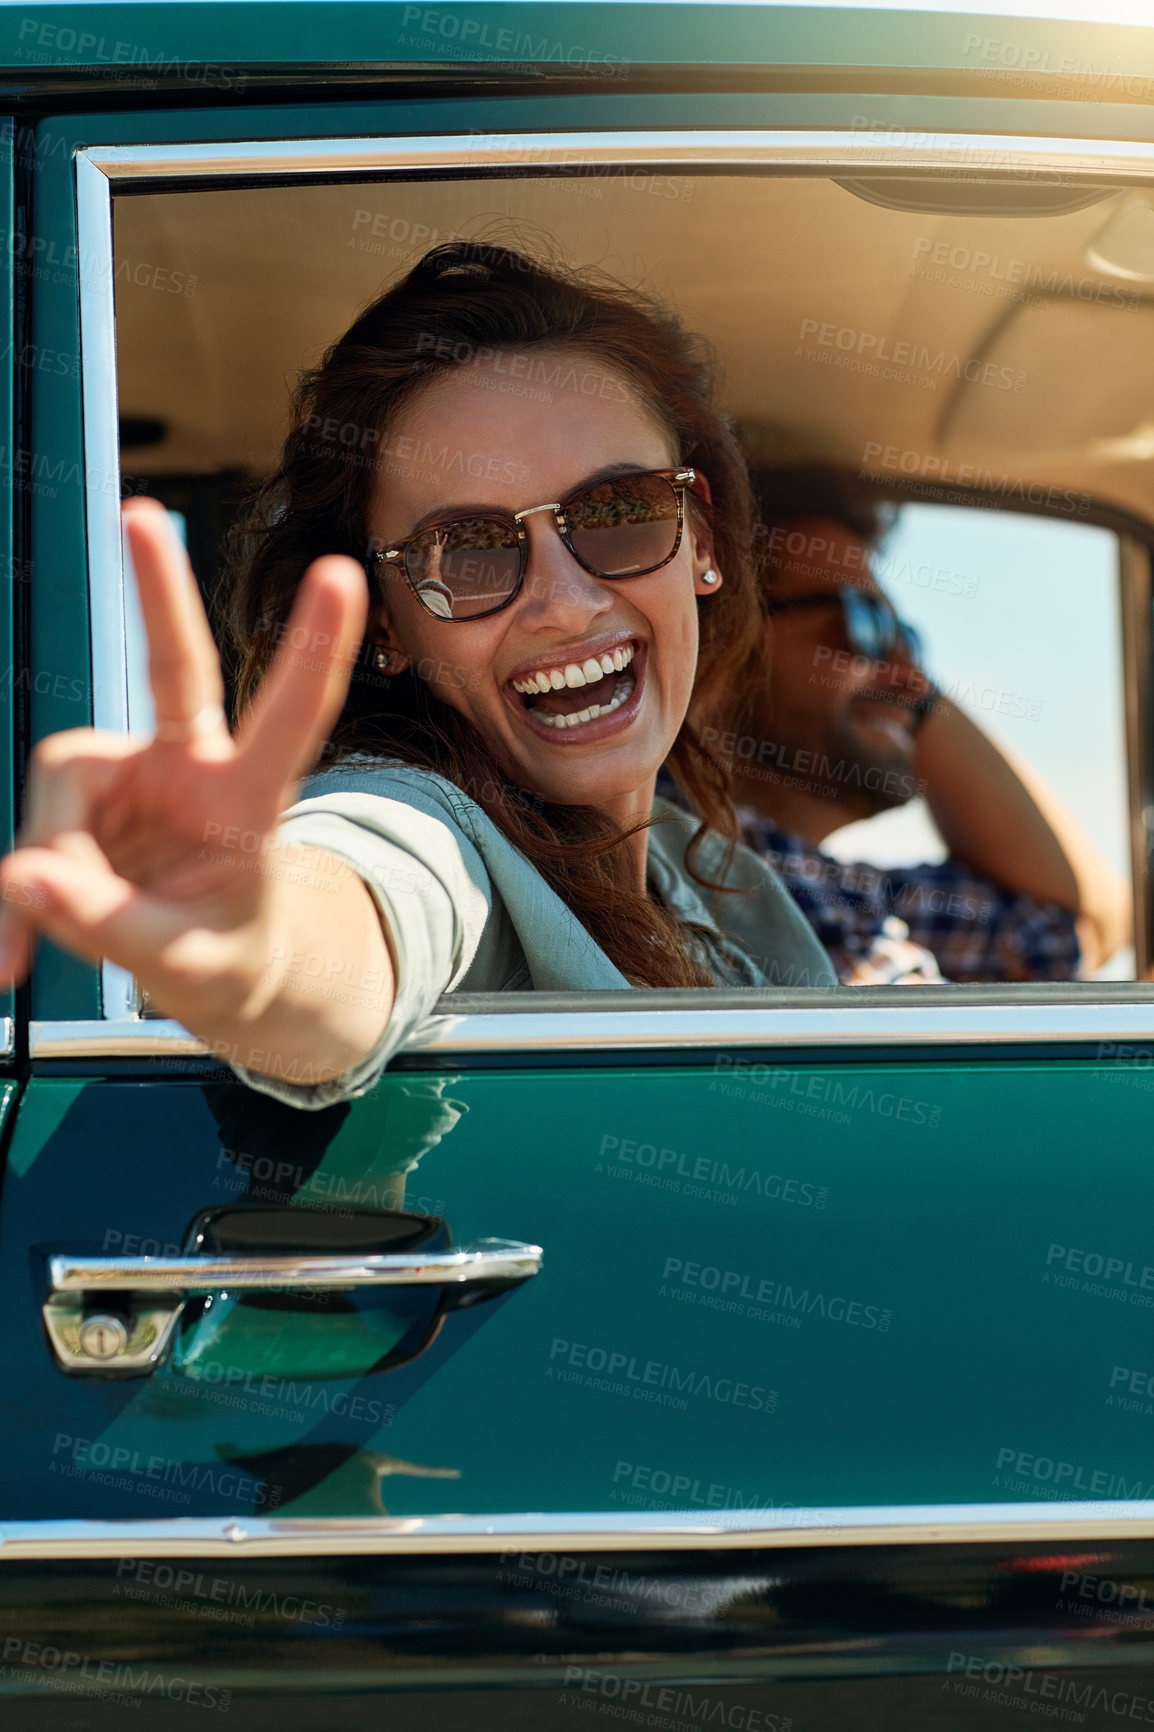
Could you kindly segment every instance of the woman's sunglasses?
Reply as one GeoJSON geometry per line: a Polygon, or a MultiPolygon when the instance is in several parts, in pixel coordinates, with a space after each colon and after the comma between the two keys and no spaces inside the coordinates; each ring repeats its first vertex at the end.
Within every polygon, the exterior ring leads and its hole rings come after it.
{"type": "Polygon", "coordinates": [[[766,604],[766,611],[771,614],[840,604],[845,642],[850,651],[873,661],[885,661],[900,644],[915,666],[921,666],[925,647],[921,635],[915,627],[901,620],[886,601],[850,587],[843,587],[836,590],[771,601],[766,604]]]}
{"type": "Polygon", "coordinates": [[[402,572],[423,607],[440,620],[459,622],[487,617],[510,604],[521,590],[528,566],[528,535],[522,520],[541,511],[552,512],[563,544],[585,571],[599,578],[618,580],[650,574],[672,561],[680,546],[684,519],[684,494],[697,478],[692,468],[625,473],[575,490],[562,501],[534,506],[516,513],[476,512],[434,524],[369,556],[370,570],[389,565],[402,572]]]}

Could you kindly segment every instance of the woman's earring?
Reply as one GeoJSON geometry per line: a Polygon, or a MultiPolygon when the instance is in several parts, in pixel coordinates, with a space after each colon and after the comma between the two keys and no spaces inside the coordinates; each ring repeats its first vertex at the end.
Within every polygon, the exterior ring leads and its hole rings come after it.
{"type": "Polygon", "coordinates": [[[375,665],[378,671],[383,674],[391,670],[393,659],[392,652],[378,646],[375,652],[375,665]]]}
{"type": "Polygon", "coordinates": [[[709,585],[715,584],[718,580],[718,574],[713,568],[709,568],[703,574],[703,582],[709,585]]]}

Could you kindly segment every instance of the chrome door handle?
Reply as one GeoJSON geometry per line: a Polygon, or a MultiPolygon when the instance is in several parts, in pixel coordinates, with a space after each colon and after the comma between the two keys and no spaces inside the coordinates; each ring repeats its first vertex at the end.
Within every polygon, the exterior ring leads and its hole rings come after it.
{"type": "Polygon", "coordinates": [[[521,1281],[538,1274],[543,1256],[542,1247],[497,1239],[483,1239],[458,1250],[424,1254],[416,1252],[365,1256],[213,1254],[203,1256],[82,1258],[56,1255],[48,1261],[50,1292],[59,1293],[115,1291],[202,1294],[226,1289],[232,1292],[277,1289],[337,1290],[386,1285],[442,1285],[494,1281],[521,1281]]]}
{"type": "Polygon", "coordinates": [[[47,1259],[49,1291],[41,1311],[56,1361],[61,1370],[122,1375],[151,1370],[163,1356],[187,1298],[198,1295],[288,1290],[316,1293],[390,1286],[433,1286],[455,1290],[454,1305],[471,1303],[470,1286],[481,1299],[487,1287],[519,1284],[540,1272],[542,1247],[489,1237],[460,1249],[424,1253],[419,1249],[387,1254],[221,1253],[167,1257],[85,1257],[54,1254],[47,1259]],[[136,1303],[117,1303],[137,1295],[136,1303]]]}

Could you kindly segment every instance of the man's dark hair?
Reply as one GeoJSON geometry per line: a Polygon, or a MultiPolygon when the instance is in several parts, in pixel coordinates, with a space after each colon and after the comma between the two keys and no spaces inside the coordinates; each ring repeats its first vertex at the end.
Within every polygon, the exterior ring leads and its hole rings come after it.
{"type": "Polygon", "coordinates": [[[761,521],[754,534],[765,550],[764,569],[767,580],[773,581],[775,560],[774,551],[781,539],[772,533],[800,520],[823,519],[838,523],[860,539],[869,548],[874,550],[895,521],[896,508],[890,496],[852,470],[825,463],[809,461],[751,469],[751,479],[761,521]]]}

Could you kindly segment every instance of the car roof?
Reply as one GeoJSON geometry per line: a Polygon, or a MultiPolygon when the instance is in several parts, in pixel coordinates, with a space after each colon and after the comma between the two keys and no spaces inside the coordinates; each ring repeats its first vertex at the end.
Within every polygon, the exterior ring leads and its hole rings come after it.
{"type": "Polygon", "coordinates": [[[266,67],[340,66],[344,69],[455,65],[459,76],[491,65],[589,73],[604,63],[641,67],[668,66],[917,68],[997,73],[1016,65],[1117,67],[1128,72],[1153,71],[1154,30],[1140,22],[1148,0],[981,0],[955,12],[904,4],[767,3],[763,0],[718,0],[712,4],[649,0],[471,0],[467,12],[445,0],[325,0],[39,0],[38,4],[0,6],[0,64],[33,85],[52,73],[133,78],[179,65],[227,62],[266,67]],[[981,31],[982,19],[997,19],[997,32],[981,31]]]}

